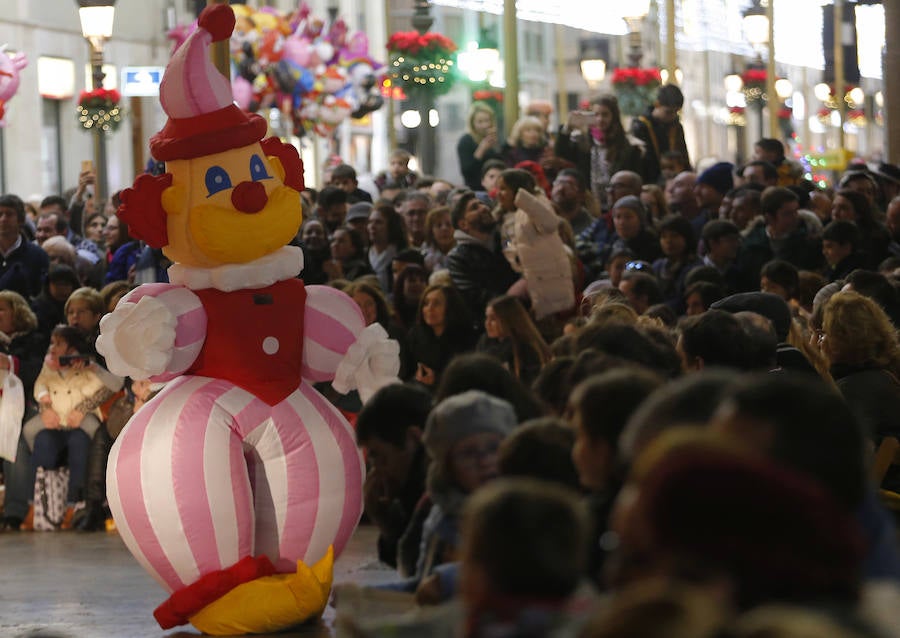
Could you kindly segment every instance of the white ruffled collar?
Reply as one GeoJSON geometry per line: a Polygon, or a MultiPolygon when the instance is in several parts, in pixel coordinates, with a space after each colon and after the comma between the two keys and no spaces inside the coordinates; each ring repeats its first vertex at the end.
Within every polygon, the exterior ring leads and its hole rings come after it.
{"type": "Polygon", "coordinates": [[[204,268],[192,267],[176,263],[167,270],[170,283],[184,286],[193,290],[213,288],[225,292],[230,292],[235,290],[261,288],[269,286],[279,281],[295,277],[302,271],[304,264],[302,249],[295,246],[285,246],[275,252],[253,261],[243,264],[228,264],[213,268],[204,268]]]}

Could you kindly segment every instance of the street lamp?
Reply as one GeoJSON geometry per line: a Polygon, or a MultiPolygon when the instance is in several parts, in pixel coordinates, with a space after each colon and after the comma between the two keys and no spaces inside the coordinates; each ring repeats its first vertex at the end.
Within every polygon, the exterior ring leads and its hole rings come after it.
{"type": "Polygon", "coordinates": [[[621,14],[628,27],[629,35],[629,48],[628,57],[631,67],[636,68],[640,67],[641,58],[643,54],[641,46],[641,25],[644,18],[648,15],[650,6],[650,0],[629,0],[626,7],[621,14]]]}
{"type": "MultiPolygon", "coordinates": [[[[115,8],[115,0],[77,0],[83,36],[90,44],[91,84],[93,90],[101,89],[105,75],[103,68],[103,49],[105,41],[112,36],[115,8]]],[[[93,129],[94,167],[96,178],[94,197],[100,211],[105,204],[105,200],[108,194],[106,153],[104,132],[100,126],[93,129]]]]}
{"type": "Polygon", "coordinates": [[[608,53],[607,43],[604,39],[597,37],[584,39],[579,42],[581,56],[580,67],[582,75],[589,87],[593,90],[603,81],[606,71],[606,63],[605,58],[608,53]]]}
{"type": "Polygon", "coordinates": [[[768,19],[765,9],[761,4],[761,0],[754,0],[752,5],[744,11],[743,15],[742,24],[744,36],[754,49],[761,62],[762,56],[762,49],[768,42],[768,34],[769,28],[768,19]]]}
{"type": "MultiPolygon", "coordinates": [[[[755,51],[757,56],[754,66],[766,70],[766,86],[764,94],[771,100],[776,101],[774,44],[773,37],[774,0],[753,0],[752,4],[743,12],[742,24],[744,35],[755,51]],[[768,56],[767,65],[763,66],[762,53],[763,48],[767,48],[768,56]]],[[[774,136],[777,129],[777,112],[771,103],[769,109],[771,135],[774,136]]],[[[763,137],[763,100],[759,100],[760,136],[763,137]]]]}

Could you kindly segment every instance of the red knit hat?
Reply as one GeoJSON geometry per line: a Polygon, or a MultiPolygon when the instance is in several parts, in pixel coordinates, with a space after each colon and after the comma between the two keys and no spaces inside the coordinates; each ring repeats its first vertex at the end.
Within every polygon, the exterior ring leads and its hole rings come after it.
{"type": "Polygon", "coordinates": [[[235,17],[230,5],[213,5],[206,8],[199,16],[198,27],[178,49],[168,64],[160,86],[160,103],[170,118],[163,129],[151,138],[150,145],[152,156],[159,161],[194,158],[248,145],[263,139],[267,129],[266,121],[258,115],[245,113],[234,104],[229,81],[217,70],[210,59],[208,48],[212,42],[228,39],[235,26],[235,17]]]}

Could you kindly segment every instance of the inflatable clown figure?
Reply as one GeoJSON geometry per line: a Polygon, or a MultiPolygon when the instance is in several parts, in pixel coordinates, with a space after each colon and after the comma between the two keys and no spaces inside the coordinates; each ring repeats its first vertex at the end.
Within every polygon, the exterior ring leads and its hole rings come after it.
{"type": "Polygon", "coordinates": [[[229,83],[209,62],[209,43],[229,38],[235,17],[228,5],[214,5],[202,12],[198,26],[170,61],[160,88],[160,101],[170,119],[150,143],[153,156],[167,165],[162,176],[141,175],[123,195],[119,213],[135,234],[173,260],[168,284],[147,284],[134,289],[102,323],[97,347],[117,374],[168,382],[164,390],[135,414],[114,445],[107,470],[109,503],[124,542],[143,566],[171,595],[154,613],[163,629],[189,623],[208,634],[264,633],[279,630],[322,614],[330,590],[333,556],[340,553],[358,522],[362,507],[363,466],[349,423],[311,385],[329,379],[340,393],[358,389],[363,399],[397,377],[399,348],[378,326],[366,328],[360,311],[349,297],[329,287],[305,286],[298,276],[303,266],[301,249],[286,245],[296,235],[301,219],[302,166],[296,150],[274,138],[263,140],[267,123],[233,105],[229,83]]]}

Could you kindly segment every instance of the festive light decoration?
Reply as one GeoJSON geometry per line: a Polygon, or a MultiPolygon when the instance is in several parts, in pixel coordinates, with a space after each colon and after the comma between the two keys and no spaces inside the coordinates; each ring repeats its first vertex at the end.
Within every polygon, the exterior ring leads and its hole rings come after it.
{"type": "Polygon", "coordinates": [[[767,73],[765,69],[750,68],[746,70],[740,75],[742,82],[742,90],[748,103],[760,101],[766,101],[767,97],[766,92],[767,73]]]}
{"type": "Polygon", "coordinates": [[[455,63],[453,54],[458,49],[454,42],[441,34],[433,32],[420,33],[416,31],[394,33],[388,40],[386,47],[390,55],[390,62],[387,75],[395,84],[407,90],[429,90],[440,95],[450,90],[455,77],[453,73],[455,63]]]}
{"type": "Polygon", "coordinates": [[[852,109],[847,114],[847,122],[859,128],[864,128],[867,124],[867,119],[864,111],[860,109],[852,109]]]}
{"type": "MultiPolygon", "coordinates": [[[[816,95],[822,102],[827,109],[833,110],[837,110],[839,106],[836,94],[834,84],[821,84],[816,87],[816,95]],[[827,93],[823,90],[827,87],[827,93]]],[[[861,104],[865,94],[855,85],[849,84],[844,87],[844,101],[848,109],[857,109],[861,104]]]]}
{"type": "Polygon", "coordinates": [[[123,111],[119,105],[122,96],[116,89],[108,90],[101,88],[90,91],[82,91],[79,96],[77,108],[78,119],[84,129],[88,131],[100,129],[104,132],[114,132],[120,127],[123,111]]]}
{"type": "Polygon", "coordinates": [[[656,90],[662,82],[659,68],[632,68],[618,68],[614,70],[611,80],[619,102],[620,111],[625,114],[634,116],[642,114],[653,101],[656,90]]]}
{"type": "Polygon", "coordinates": [[[743,127],[746,126],[746,111],[745,107],[736,106],[728,108],[728,118],[726,121],[727,125],[743,127]]]}

